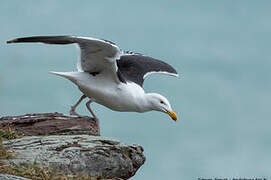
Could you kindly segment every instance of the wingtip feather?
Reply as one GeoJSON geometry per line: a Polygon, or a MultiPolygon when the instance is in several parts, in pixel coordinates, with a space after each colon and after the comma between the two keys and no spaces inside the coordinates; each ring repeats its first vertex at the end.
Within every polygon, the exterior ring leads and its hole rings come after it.
{"type": "Polygon", "coordinates": [[[17,39],[12,39],[14,40],[10,40],[6,41],[7,44],[14,43],[18,42],[17,41],[17,39]]]}

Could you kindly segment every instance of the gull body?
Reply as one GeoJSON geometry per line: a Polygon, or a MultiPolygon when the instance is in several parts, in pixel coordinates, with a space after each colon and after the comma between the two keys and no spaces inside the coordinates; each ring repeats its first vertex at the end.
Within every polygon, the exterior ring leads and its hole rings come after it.
{"type": "Polygon", "coordinates": [[[149,102],[144,99],[146,95],[143,89],[138,86],[134,83],[128,83],[125,85],[122,83],[115,83],[109,75],[102,73],[94,76],[88,73],[84,72],[52,72],[50,73],[64,77],[68,79],[78,86],[79,90],[88,97],[89,97],[95,102],[105,106],[113,110],[118,111],[127,111],[144,112],[150,110],[148,107],[149,102]]]}
{"type": "MultiPolygon", "coordinates": [[[[78,86],[79,90],[85,95],[90,98],[95,102],[107,107],[115,111],[132,112],[144,112],[153,110],[157,110],[153,106],[152,98],[156,96],[159,97],[165,101],[168,101],[164,97],[158,94],[154,93],[145,93],[144,89],[136,84],[131,82],[126,84],[120,83],[115,83],[108,74],[104,73],[99,74],[94,76],[88,73],[84,72],[50,72],[53,74],[66,78],[78,86]]],[[[172,111],[171,106],[167,109],[172,111]]],[[[165,110],[162,112],[166,112],[165,110]]]]}

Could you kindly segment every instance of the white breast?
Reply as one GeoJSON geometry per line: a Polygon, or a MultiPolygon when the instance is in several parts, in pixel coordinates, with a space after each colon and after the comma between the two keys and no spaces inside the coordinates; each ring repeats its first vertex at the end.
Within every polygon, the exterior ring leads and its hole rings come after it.
{"type": "Polygon", "coordinates": [[[110,77],[110,74],[103,73],[93,76],[87,73],[81,72],[79,76],[77,76],[77,80],[74,82],[84,94],[88,97],[92,99],[96,102],[109,108],[116,111],[130,111],[143,112],[144,110],[145,98],[144,100],[145,92],[141,87],[134,83],[117,83],[111,79],[114,77],[110,77]]]}

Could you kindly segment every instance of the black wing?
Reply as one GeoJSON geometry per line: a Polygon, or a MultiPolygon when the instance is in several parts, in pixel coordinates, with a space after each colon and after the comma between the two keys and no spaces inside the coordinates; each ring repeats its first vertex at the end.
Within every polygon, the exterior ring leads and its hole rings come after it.
{"type": "Polygon", "coordinates": [[[7,41],[7,43],[17,43],[34,42],[40,42],[48,44],[68,44],[75,43],[74,38],[70,36],[35,36],[31,37],[28,37],[18,38],[11,40],[7,41]]]}
{"type": "Polygon", "coordinates": [[[119,60],[117,60],[118,71],[118,75],[119,79],[123,82],[125,82],[125,80],[134,82],[135,83],[141,86],[143,86],[143,84],[145,77],[149,75],[149,74],[158,73],[166,74],[174,76],[178,76],[177,72],[173,67],[166,63],[160,60],[155,59],[147,56],[139,55],[122,55],[119,60]]]}

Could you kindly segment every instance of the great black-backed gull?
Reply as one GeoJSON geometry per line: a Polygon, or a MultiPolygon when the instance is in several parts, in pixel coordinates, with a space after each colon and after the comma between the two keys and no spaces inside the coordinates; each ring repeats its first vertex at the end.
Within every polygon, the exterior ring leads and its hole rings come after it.
{"type": "Polygon", "coordinates": [[[145,93],[144,89],[142,88],[144,80],[148,75],[155,73],[161,73],[174,76],[178,76],[178,74],[174,68],[165,62],[137,53],[122,50],[113,42],[106,40],[87,37],[63,36],[36,36],[32,37],[25,37],[7,41],[7,43],[39,42],[49,44],[62,44],[60,45],[76,43],[80,49],[80,57],[77,64],[78,72],[50,72],[52,73],[66,78],[78,86],[78,87],[83,94],[75,105],[71,106],[70,114],[80,116],[75,110],[76,108],[84,98],[88,97],[89,99],[86,105],[92,116],[98,120],[90,107],[90,102],[96,102],[113,110],[118,111],[134,112],[159,111],[166,113],[175,121],[177,120],[177,116],[174,111],[173,111],[169,102],[164,96],[156,93],[145,93]]]}

